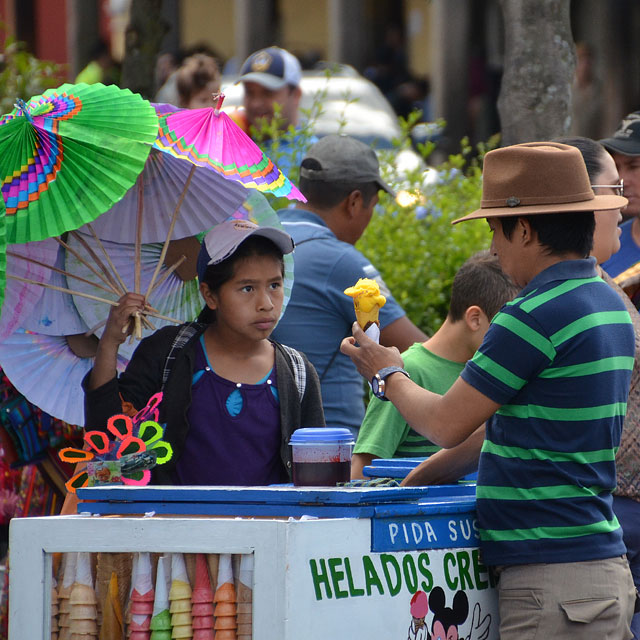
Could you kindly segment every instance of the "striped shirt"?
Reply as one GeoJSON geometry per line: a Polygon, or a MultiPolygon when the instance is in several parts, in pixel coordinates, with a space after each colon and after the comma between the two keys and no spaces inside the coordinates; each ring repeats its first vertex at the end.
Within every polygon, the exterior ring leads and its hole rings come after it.
{"type": "Polygon", "coordinates": [[[489,421],[480,460],[477,495],[477,507],[484,561],[488,564],[515,564],[593,560],[624,554],[621,530],[612,509],[611,493],[615,486],[615,453],[619,445],[634,357],[634,336],[630,318],[618,294],[598,277],[593,259],[559,262],[540,273],[495,317],[478,352],[461,373],[463,380],[502,406],[489,421]]]}

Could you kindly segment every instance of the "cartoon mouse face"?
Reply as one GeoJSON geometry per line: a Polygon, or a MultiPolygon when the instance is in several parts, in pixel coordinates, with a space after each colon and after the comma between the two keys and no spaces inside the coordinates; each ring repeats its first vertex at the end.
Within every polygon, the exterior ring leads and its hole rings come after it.
{"type": "Polygon", "coordinates": [[[464,591],[459,591],[455,594],[452,608],[445,606],[445,593],[441,587],[435,587],[431,592],[429,599],[429,607],[433,614],[433,618],[431,634],[428,640],[458,640],[458,628],[466,620],[469,610],[468,598],[464,591]]]}

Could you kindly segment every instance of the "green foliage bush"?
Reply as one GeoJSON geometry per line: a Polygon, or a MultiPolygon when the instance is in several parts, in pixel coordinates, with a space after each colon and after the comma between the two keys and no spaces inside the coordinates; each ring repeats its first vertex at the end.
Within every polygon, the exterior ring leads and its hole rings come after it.
{"type": "Polygon", "coordinates": [[[13,108],[17,97],[26,100],[40,94],[48,88],[54,88],[63,82],[61,66],[53,62],[43,61],[38,59],[28,52],[25,43],[17,41],[8,36],[3,44],[0,56],[0,114],[9,113],[13,108]]]}
{"type": "MultiPolygon", "coordinates": [[[[430,335],[437,330],[447,314],[453,277],[462,263],[472,254],[489,246],[490,238],[485,220],[472,221],[453,226],[452,221],[478,208],[481,197],[481,159],[486,149],[484,145],[472,159],[472,150],[464,139],[461,151],[432,169],[433,183],[425,186],[423,173],[417,170],[408,176],[399,176],[393,162],[393,153],[379,152],[384,177],[395,190],[407,192],[415,201],[409,206],[400,206],[397,201],[384,192],[370,223],[357,246],[378,268],[392,293],[414,323],[430,335]]],[[[427,155],[431,149],[422,149],[427,155]]]]}
{"type": "MultiPolygon", "coordinates": [[[[398,171],[396,159],[401,151],[411,147],[410,131],[420,117],[418,112],[400,123],[403,134],[392,150],[378,150],[383,178],[397,191],[404,191],[413,202],[408,206],[401,206],[386,193],[382,194],[371,221],[356,247],[379,269],[390,290],[413,322],[429,335],[436,331],[447,315],[452,280],[459,267],[470,255],[489,246],[490,237],[485,220],[468,222],[453,226],[450,222],[478,208],[481,197],[481,163],[484,153],[496,144],[496,139],[473,150],[464,139],[461,144],[461,150],[430,170],[431,177],[437,176],[433,183],[425,184],[424,166],[409,173],[398,171]]],[[[304,114],[304,129],[280,131],[277,121],[265,124],[252,134],[259,141],[270,140],[269,155],[276,164],[292,165],[287,177],[297,183],[298,167],[289,154],[294,153],[299,162],[312,140],[313,122],[321,110],[322,98],[318,97],[311,112],[304,114]]],[[[426,162],[436,144],[418,145],[418,152],[426,162]]],[[[278,209],[292,206],[286,199],[275,199],[271,205],[278,209]]]]}

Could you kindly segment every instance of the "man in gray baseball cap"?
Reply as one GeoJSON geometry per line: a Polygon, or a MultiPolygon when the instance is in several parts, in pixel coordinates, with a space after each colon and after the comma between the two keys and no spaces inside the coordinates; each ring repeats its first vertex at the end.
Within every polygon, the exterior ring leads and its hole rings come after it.
{"type": "Polygon", "coordinates": [[[624,188],[624,196],[630,201],[622,213],[627,219],[621,226],[620,250],[602,265],[605,271],[612,277],[616,277],[640,261],[640,110],[627,115],[622,121],[613,135],[600,141],[613,157],[624,188]]]}
{"type": "Polygon", "coordinates": [[[323,403],[327,425],[350,428],[355,435],[364,417],[363,387],[352,361],[338,351],[341,339],[350,334],[355,317],[352,299],[344,294],[344,290],[363,278],[375,279],[388,300],[380,310],[380,342],[387,346],[395,346],[403,351],[412,344],[426,340],[425,334],[412,323],[390,293],[376,268],[353,246],[361,236],[371,219],[380,191],[395,194],[381,177],[376,152],[365,144],[346,135],[331,135],[323,138],[310,147],[300,166],[300,189],[308,201],[294,209],[286,209],[279,212],[284,228],[295,240],[295,279],[291,297],[286,311],[272,337],[303,351],[316,368],[321,381],[323,403]]]}

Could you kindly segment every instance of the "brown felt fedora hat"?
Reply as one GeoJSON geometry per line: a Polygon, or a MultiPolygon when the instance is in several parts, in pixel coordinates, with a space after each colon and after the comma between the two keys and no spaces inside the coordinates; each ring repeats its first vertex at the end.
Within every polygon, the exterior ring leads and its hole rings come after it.
{"type": "Polygon", "coordinates": [[[601,211],[624,207],[628,201],[624,197],[612,195],[594,195],[581,153],[577,148],[560,143],[548,142],[532,142],[496,149],[487,153],[484,160],[481,208],[452,222],[454,224],[468,220],[492,217],[521,216],[552,213],[601,211]]]}

